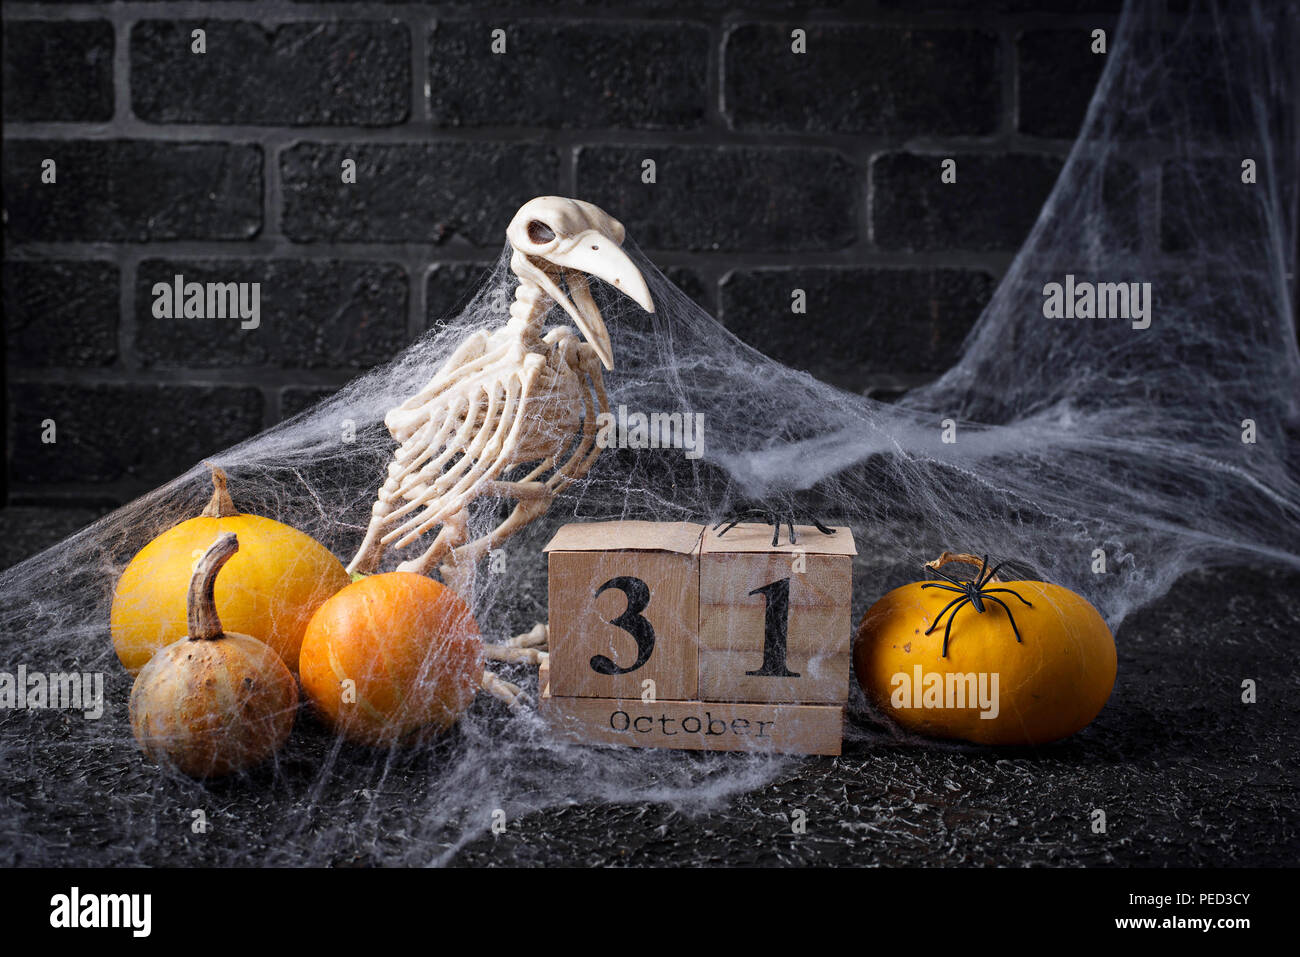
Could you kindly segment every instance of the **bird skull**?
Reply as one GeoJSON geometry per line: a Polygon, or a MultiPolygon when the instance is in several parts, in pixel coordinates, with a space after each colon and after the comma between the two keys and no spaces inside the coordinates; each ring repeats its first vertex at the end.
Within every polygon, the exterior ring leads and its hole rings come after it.
{"type": "Polygon", "coordinates": [[[655,308],[643,276],[620,246],[626,233],[622,224],[591,203],[566,198],[549,196],[535,198],[522,206],[507,228],[507,237],[514,250],[512,269],[522,280],[534,282],[569,314],[586,340],[590,343],[606,369],[613,369],[612,349],[606,325],[588,287],[587,275],[606,281],[651,313],[655,308]],[[557,281],[562,278],[568,291],[567,296],[557,281]]]}

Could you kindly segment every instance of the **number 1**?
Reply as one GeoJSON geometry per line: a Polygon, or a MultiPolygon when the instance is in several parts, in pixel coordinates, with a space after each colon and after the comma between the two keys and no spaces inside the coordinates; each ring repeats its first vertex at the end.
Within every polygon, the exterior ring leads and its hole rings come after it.
{"type": "Polygon", "coordinates": [[[764,654],[762,666],[758,670],[744,672],[750,676],[800,677],[800,674],[787,670],[787,653],[790,580],[788,577],[750,591],[750,595],[762,594],[765,599],[764,654]]]}

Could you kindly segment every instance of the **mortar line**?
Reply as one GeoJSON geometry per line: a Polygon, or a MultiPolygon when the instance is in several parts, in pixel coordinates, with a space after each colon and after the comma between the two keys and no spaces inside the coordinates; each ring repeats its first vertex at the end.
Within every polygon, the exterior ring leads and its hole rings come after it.
{"type": "MultiPolygon", "coordinates": [[[[377,9],[375,3],[296,3],[271,6],[263,2],[232,2],[215,5],[197,0],[175,0],[165,3],[128,0],[113,4],[115,10],[141,19],[248,20],[271,24],[315,20],[384,21],[433,12],[441,19],[469,22],[505,18],[538,22],[557,19],[593,22],[668,24],[711,22],[734,23],[785,24],[794,20],[828,26],[858,26],[908,29],[988,29],[990,13],[944,8],[922,11],[870,9],[857,14],[807,7],[791,10],[725,11],[720,16],[686,15],[675,9],[606,8],[583,5],[558,5],[541,10],[534,5],[491,4],[473,7],[394,2],[377,9]]],[[[15,0],[5,5],[4,19],[70,20],[108,17],[103,4],[67,3],[52,12],[46,4],[15,0]]],[[[1017,24],[1069,27],[1104,26],[1112,28],[1118,17],[1114,11],[1099,10],[1090,12],[1022,11],[1007,16],[1017,24]]],[[[1213,24],[1206,22],[1203,28],[1212,30],[1213,24]]]]}

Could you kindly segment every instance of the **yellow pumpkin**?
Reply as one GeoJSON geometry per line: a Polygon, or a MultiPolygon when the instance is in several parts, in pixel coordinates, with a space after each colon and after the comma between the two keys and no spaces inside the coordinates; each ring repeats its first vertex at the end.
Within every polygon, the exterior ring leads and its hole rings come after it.
{"type": "MultiPolygon", "coordinates": [[[[996,745],[1038,745],[1065,738],[1090,724],[1108,700],[1116,677],[1117,657],[1113,637],[1103,618],[1087,600],[1064,587],[1040,581],[1003,581],[991,575],[985,562],[976,578],[913,583],[893,589],[864,614],[854,644],[854,666],[858,681],[872,702],[906,729],[925,735],[996,745]]],[[[951,560],[981,563],[972,556],[946,554],[929,565],[937,569],[951,560]]]]}
{"type": "Polygon", "coordinates": [[[130,674],[137,674],[159,649],[182,639],[187,633],[186,590],[197,560],[221,532],[235,532],[241,545],[222,573],[215,590],[217,613],[228,630],[253,637],[272,647],[292,672],[297,672],[300,646],[308,623],[318,607],[350,582],[346,570],[330,551],[305,533],[269,518],[237,512],[226,487],[226,476],[221,469],[212,467],[213,497],[201,515],[180,523],[147,544],[126,567],[116,587],[110,615],[110,628],[117,656],[130,674]]]}

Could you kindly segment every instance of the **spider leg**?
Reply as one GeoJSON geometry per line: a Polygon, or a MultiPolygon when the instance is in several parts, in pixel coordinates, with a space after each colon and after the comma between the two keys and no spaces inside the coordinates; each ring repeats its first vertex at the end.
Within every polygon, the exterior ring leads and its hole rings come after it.
{"type": "Polygon", "coordinates": [[[767,514],[756,508],[750,508],[737,513],[732,513],[732,519],[729,524],[727,519],[725,518],[714,526],[715,532],[722,527],[722,531],[718,534],[723,535],[742,522],[745,518],[754,516],[765,517],[767,514]]]}
{"type": "Polygon", "coordinates": [[[993,579],[1002,568],[1011,563],[1011,560],[1007,560],[999,563],[989,572],[987,576],[983,578],[981,585],[986,584],[993,579]]]}
{"type": "Polygon", "coordinates": [[[934,588],[964,594],[968,594],[967,590],[950,584],[933,582],[928,582],[921,585],[922,589],[927,588],[934,588]]]}
{"type": "Polygon", "coordinates": [[[997,592],[1001,592],[1010,593],[1028,607],[1032,608],[1034,605],[1025,599],[1014,590],[1005,588],[994,588],[992,589],[984,589],[983,594],[988,595],[997,592]]]}
{"type": "Polygon", "coordinates": [[[988,569],[989,556],[985,554],[982,558],[981,568],[976,578],[977,587],[981,587],[988,580],[984,577],[988,569]]]}
{"type": "Polygon", "coordinates": [[[724,535],[747,518],[755,516],[763,517],[765,515],[759,509],[751,508],[738,513],[733,513],[733,517],[729,524],[725,518],[714,526],[715,531],[726,525],[718,535],[724,535]]]}
{"type": "Polygon", "coordinates": [[[1015,622],[1011,610],[1007,604],[1002,600],[993,596],[989,596],[989,600],[997,603],[1002,606],[1007,613],[1018,643],[1022,643],[1022,639],[1015,622]]]}
{"type": "MultiPolygon", "coordinates": [[[[951,628],[957,612],[960,610],[961,604],[959,603],[957,607],[953,609],[952,613],[949,617],[945,632],[943,647],[941,656],[946,658],[951,628]]],[[[969,603],[969,597],[961,600],[969,603]]]]}
{"type": "MultiPolygon", "coordinates": [[[[756,519],[762,523],[771,525],[773,529],[772,547],[777,547],[780,543],[780,537],[783,524],[787,529],[789,544],[793,545],[799,543],[793,516],[788,515],[784,520],[773,510],[753,507],[741,511],[731,513],[725,518],[714,525],[712,529],[720,535],[724,535],[743,522],[749,519],[756,519]]],[[[830,535],[835,534],[835,530],[827,527],[814,518],[809,521],[820,532],[830,535]]]]}
{"type": "Polygon", "coordinates": [[[926,566],[932,574],[936,574],[942,578],[956,585],[962,585],[966,583],[961,580],[953,577],[939,568],[926,566]]]}
{"type": "Polygon", "coordinates": [[[955,599],[942,609],[940,613],[936,616],[934,621],[924,634],[928,635],[931,634],[941,621],[945,613],[954,606],[964,601],[968,601],[970,597],[963,593],[961,597],[955,599]]]}

